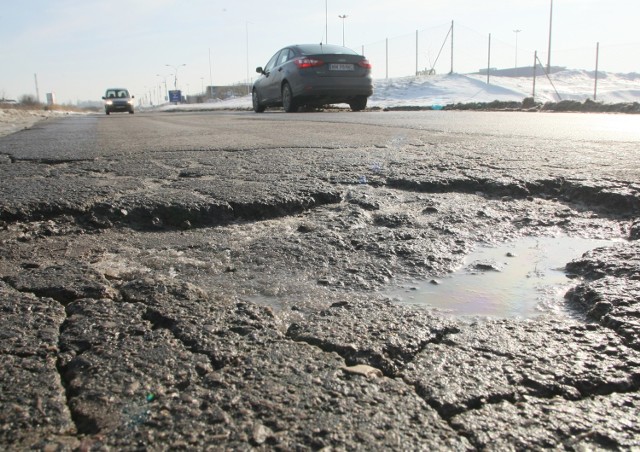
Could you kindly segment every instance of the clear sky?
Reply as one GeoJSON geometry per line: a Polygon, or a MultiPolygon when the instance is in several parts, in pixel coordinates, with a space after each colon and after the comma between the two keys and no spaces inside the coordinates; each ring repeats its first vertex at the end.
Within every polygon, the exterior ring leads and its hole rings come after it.
{"type": "MultiPolygon", "coordinates": [[[[0,97],[16,99],[25,94],[35,94],[35,73],[37,77],[41,101],[47,92],[54,92],[59,103],[99,99],[108,86],[127,86],[137,97],[156,101],[166,82],[169,89],[173,86],[177,69],[178,88],[190,94],[201,92],[203,86],[244,82],[256,76],[255,67],[264,65],[274,52],[287,44],[328,42],[342,45],[344,28],[345,45],[365,54],[374,65],[374,78],[407,76],[432,67],[439,73],[449,73],[452,64],[450,28],[454,22],[453,70],[459,73],[474,72],[489,65],[500,68],[531,65],[536,49],[542,63],[547,64],[551,0],[142,0],[0,0],[0,97]],[[491,56],[489,60],[489,33],[491,37],[491,56]]],[[[550,64],[578,69],[595,70],[596,42],[600,43],[599,70],[613,72],[640,72],[640,0],[554,0],[550,64]]]]}

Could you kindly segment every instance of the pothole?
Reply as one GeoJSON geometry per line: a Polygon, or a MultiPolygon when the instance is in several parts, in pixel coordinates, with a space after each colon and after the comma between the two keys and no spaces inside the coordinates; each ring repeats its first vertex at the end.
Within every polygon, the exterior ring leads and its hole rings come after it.
{"type": "Polygon", "coordinates": [[[386,293],[398,304],[415,305],[458,317],[531,318],[550,313],[566,315],[577,315],[564,300],[564,295],[576,282],[573,275],[566,274],[565,265],[573,259],[582,256],[586,251],[600,247],[613,245],[618,240],[605,240],[565,237],[527,237],[496,247],[480,247],[468,256],[461,268],[452,274],[441,278],[414,282],[397,287],[386,293]]]}

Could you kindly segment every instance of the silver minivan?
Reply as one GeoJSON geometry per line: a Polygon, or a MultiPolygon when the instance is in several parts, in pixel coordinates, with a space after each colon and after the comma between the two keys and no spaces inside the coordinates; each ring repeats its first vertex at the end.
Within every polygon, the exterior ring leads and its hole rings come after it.
{"type": "Polygon", "coordinates": [[[105,94],[102,98],[105,102],[105,112],[108,116],[112,112],[127,112],[130,114],[134,114],[134,109],[133,102],[134,96],[130,95],[128,90],[124,88],[110,88],[106,90],[105,94]]]}

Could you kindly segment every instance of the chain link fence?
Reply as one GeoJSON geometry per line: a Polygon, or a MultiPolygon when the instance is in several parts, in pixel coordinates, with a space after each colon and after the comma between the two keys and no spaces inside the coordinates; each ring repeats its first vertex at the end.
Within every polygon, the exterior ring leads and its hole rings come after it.
{"type": "MultiPolygon", "coordinates": [[[[457,22],[451,22],[366,44],[359,47],[352,47],[357,51],[361,51],[373,65],[373,75],[374,79],[391,78],[418,75],[455,73],[486,73],[487,69],[525,68],[532,68],[534,63],[534,50],[517,47],[515,34],[513,42],[508,43],[491,36],[491,41],[488,33],[484,34],[457,22]]],[[[596,41],[589,46],[571,49],[557,49],[552,47],[552,66],[591,71],[596,70],[596,41]]],[[[598,71],[607,72],[607,63],[640,54],[640,42],[620,45],[608,45],[600,44],[598,55],[598,71]]],[[[538,57],[545,66],[548,60],[547,48],[538,49],[538,57]]],[[[524,69],[523,74],[529,73],[524,69]]]]}

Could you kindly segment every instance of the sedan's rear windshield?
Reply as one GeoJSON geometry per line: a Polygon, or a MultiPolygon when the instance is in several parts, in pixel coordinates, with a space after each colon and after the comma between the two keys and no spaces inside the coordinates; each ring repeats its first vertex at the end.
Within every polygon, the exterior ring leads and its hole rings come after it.
{"type": "Polygon", "coordinates": [[[300,45],[296,46],[299,50],[302,55],[334,54],[358,55],[358,53],[350,49],[343,47],[335,45],[311,44],[306,45],[300,45]]]}

